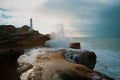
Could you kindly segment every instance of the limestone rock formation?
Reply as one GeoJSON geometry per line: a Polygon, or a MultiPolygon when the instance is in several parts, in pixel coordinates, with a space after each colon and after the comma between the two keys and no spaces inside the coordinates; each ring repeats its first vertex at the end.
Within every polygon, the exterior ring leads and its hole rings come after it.
{"type": "Polygon", "coordinates": [[[1,38],[0,39],[0,48],[7,48],[5,47],[10,48],[15,48],[13,47],[21,48],[26,49],[24,48],[29,48],[39,46],[39,47],[43,46],[42,47],[46,45],[44,45],[47,40],[50,40],[48,39],[50,38],[45,35],[39,34],[38,32],[34,31],[32,32],[22,33],[18,33],[12,34],[8,36],[1,38]]]}
{"type": "Polygon", "coordinates": [[[37,52],[35,53],[31,53],[31,51],[25,54],[21,56],[20,57],[18,60],[19,63],[23,62],[24,63],[28,63],[33,65],[33,68],[29,70],[21,75],[21,79],[23,80],[27,79],[25,80],[112,80],[112,79],[105,75],[98,72],[94,71],[83,65],[72,62],[69,60],[65,58],[69,58],[69,57],[65,55],[69,53],[71,54],[72,53],[81,54],[85,54],[83,53],[90,54],[87,51],[83,50],[73,50],[57,49],[39,49],[41,50],[36,49],[34,50],[32,50],[32,52],[37,52]],[[34,60],[31,60],[32,59],[34,60]]]}

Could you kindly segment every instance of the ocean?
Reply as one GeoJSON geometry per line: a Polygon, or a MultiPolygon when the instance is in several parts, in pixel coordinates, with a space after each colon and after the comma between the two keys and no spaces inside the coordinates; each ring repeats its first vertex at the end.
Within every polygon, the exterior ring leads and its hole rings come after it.
{"type": "Polygon", "coordinates": [[[97,62],[94,70],[97,71],[98,71],[107,75],[115,79],[116,80],[120,80],[120,38],[100,38],[84,37],[76,37],[72,38],[72,41],[79,42],[81,43],[81,49],[88,50],[95,52],[97,56],[97,62]]]}

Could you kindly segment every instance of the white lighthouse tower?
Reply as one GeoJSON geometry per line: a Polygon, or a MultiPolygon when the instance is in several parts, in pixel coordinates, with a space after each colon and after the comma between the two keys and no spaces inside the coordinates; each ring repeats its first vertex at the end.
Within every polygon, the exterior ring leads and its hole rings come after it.
{"type": "Polygon", "coordinates": [[[30,27],[29,31],[32,31],[33,29],[32,17],[31,19],[30,17],[30,27]]]}

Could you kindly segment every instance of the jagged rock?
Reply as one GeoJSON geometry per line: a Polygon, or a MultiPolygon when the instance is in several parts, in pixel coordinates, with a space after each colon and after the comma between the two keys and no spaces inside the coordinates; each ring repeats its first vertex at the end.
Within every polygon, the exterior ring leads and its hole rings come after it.
{"type": "MultiPolygon", "coordinates": [[[[17,76],[18,74],[17,80],[21,80],[20,76],[23,75],[21,74],[27,71],[33,67],[34,66],[28,63],[21,63],[23,62],[19,63],[19,65],[17,69],[17,76]]],[[[24,80],[28,80],[26,79],[21,79],[24,80]]]]}
{"type": "Polygon", "coordinates": [[[1,75],[0,80],[16,80],[18,76],[17,72],[17,68],[19,64],[18,65],[17,58],[24,53],[24,50],[23,49],[19,49],[16,48],[12,49],[0,49],[0,77],[1,75]]]}
{"type": "Polygon", "coordinates": [[[21,63],[23,62],[19,63],[19,67],[17,69],[17,73],[20,75],[33,67],[34,66],[28,63],[21,63]]]}
{"type": "Polygon", "coordinates": [[[85,50],[81,50],[71,51],[73,50],[69,51],[71,50],[67,51],[67,54],[66,52],[65,56],[67,59],[67,60],[80,64],[84,65],[93,70],[95,66],[96,62],[96,56],[94,52],[85,50]]]}
{"type": "Polygon", "coordinates": [[[87,52],[86,54],[89,54],[88,51],[82,50],[75,50],[67,49],[69,50],[61,49],[41,49],[37,51],[35,48],[35,51],[32,51],[37,53],[29,54],[29,52],[21,56],[20,57],[18,60],[19,64],[20,62],[29,63],[33,65],[33,68],[28,71],[25,73],[21,75],[21,79],[34,80],[114,80],[105,75],[101,73],[94,71],[83,65],[75,63],[70,61],[71,59],[71,57],[69,61],[68,59],[68,56],[65,57],[65,55],[69,53],[70,52],[71,52],[70,54],[74,52],[75,54],[79,54],[87,52]],[[32,59],[34,60],[31,60],[32,59]]]}
{"type": "Polygon", "coordinates": [[[71,42],[70,44],[70,48],[77,49],[81,49],[81,47],[80,42],[71,42]]]}

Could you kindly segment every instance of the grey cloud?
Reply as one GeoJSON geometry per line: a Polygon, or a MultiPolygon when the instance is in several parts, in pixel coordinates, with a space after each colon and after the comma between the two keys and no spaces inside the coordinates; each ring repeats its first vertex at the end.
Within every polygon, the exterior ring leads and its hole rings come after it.
{"type": "Polygon", "coordinates": [[[0,17],[2,18],[9,19],[7,18],[12,18],[12,16],[8,15],[2,13],[1,15],[0,13],[0,17]]]}
{"type": "Polygon", "coordinates": [[[4,8],[0,8],[0,11],[9,11],[9,10],[4,8]]]}
{"type": "Polygon", "coordinates": [[[58,12],[58,13],[62,12],[66,14],[70,14],[77,19],[73,22],[77,32],[81,32],[85,34],[88,34],[92,36],[99,37],[120,37],[120,30],[119,32],[120,28],[120,5],[119,7],[120,1],[118,0],[112,0],[116,2],[117,3],[109,3],[109,0],[107,4],[104,4],[94,0],[88,1],[90,0],[60,0],[60,1],[54,0],[52,0],[48,1],[48,2],[44,4],[44,9],[47,10],[49,11],[47,12],[52,12],[54,15],[54,12],[58,12]],[[83,23],[75,22],[78,20],[82,20],[93,21],[90,23],[83,23]]]}
{"type": "Polygon", "coordinates": [[[55,15],[57,11],[58,16],[62,14],[62,13],[67,14],[66,16],[70,15],[76,19],[73,23],[74,24],[73,27],[75,27],[77,32],[81,32],[85,34],[88,34],[88,31],[90,35],[91,34],[93,33],[90,33],[91,29],[90,30],[89,27],[86,22],[85,24],[80,22],[80,23],[77,21],[81,20],[94,21],[92,22],[96,21],[97,15],[98,14],[100,9],[101,9],[101,6],[105,6],[103,4],[96,2],[89,2],[86,0],[59,0],[61,1],[57,0],[59,1],[55,0],[51,0],[49,1],[48,2],[44,4],[43,9],[47,11],[48,13],[50,12],[54,14],[55,11],[55,15]],[[88,29],[86,29],[87,27],[88,29]]]}
{"type": "Polygon", "coordinates": [[[99,22],[100,23],[91,25],[95,27],[93,28],[95,33],[96,33],[96,36],[100,36],[103,37],[101,36],[106,37],[119,37],[120,39],[120,4],[119,6],[120,2],[119,0],[117,3],[118,4],[116,4],[113,6],[108,7],[104,9],[103,8],[103,12],[102,10],[100,14],[99,12],[99,22]]]}
{"type": "Polygon", "coordinates": [[[93,13],[97,13],[99,7],[100,9],[100,6],[104,6],[102,4],[98,3],[90,2],[83,0],[59,0],[61,1],[57,0],[59,1],[55,0],[57,1],[53,0],[48,1],[47,3],[45,3],[43,8],[47,10],[48,11],[54,12],[55,11],[59,13],[60,12],[64,12],[64,13],[73,15],[75,17],[84,18],[82,19],[87,18],[87,19],[90,18],[94,18],[95,14],[93,13]]]}

